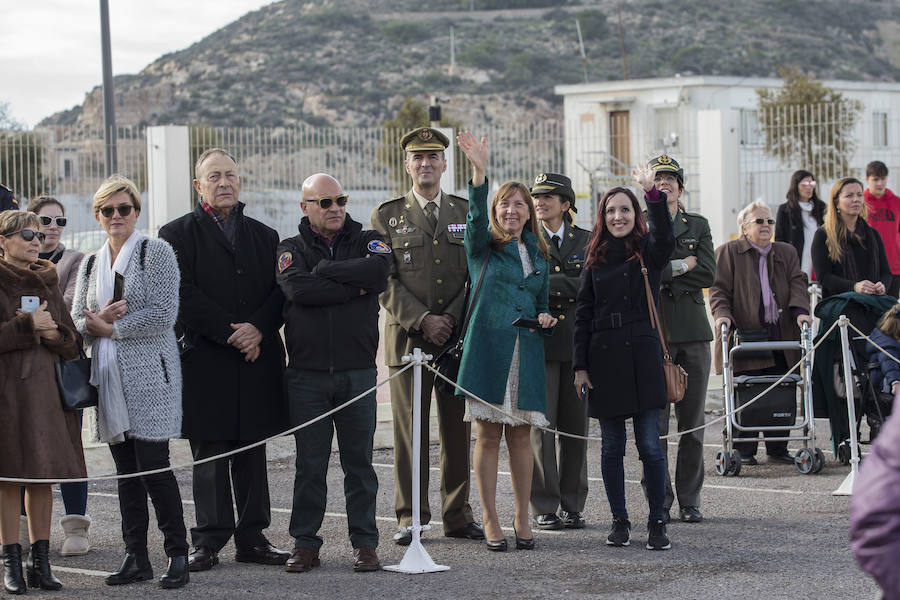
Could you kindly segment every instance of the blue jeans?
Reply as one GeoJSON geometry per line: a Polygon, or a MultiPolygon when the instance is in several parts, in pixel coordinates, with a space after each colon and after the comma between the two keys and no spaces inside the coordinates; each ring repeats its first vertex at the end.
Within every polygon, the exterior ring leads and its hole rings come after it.
{"type": "MultiPolygon", "coordinates": [[[[328,417],[295,432],[296,449],[296,470],[289,533],[295,540],[295,548],[319,549],[324,541],[318,534],[325,514],[327,491],[326,475],[331,454],[332,438],[336,430],[341,465],[344,473],[344,491],[350,541],[353,548],[378,546],[378,530],[375,517],[378,480],[372,464],[373,440],[376,424],[376,396],[374,391],[358,401],[328,417]]],[[[284,372],[291,427],[308,421],[342,404],[376,384],[375,368],[339,371],[331,375],[326,371],[301,370],[289,368],[284,372]]]]}
{"type": "MultiPolygon", "coordinates": [[[[666,466],[659,439],[659,409],[651,409],[632,416],[636,444],[643,467],[646,485],[650,519],[663,519],[664,513],[666,466]]],[[[601,453],[601,466],[603,482],[613,517],[617,518],[628,519],[626,505],[624,463],[626,440],[625,416],[608,419],[599,419],[602,434],[601,453]]]]}

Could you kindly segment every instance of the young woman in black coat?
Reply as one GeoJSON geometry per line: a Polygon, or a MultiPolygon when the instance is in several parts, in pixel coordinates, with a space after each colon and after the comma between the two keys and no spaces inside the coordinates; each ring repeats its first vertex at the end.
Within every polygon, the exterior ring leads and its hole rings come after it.
{"type": "Polygon", "coordinates": [[[774,240],[791,244],[797,252],[801,265],[801,269],[811,282],[813,270],[811,250],[813,237],[817,229],[823,225],[826,205],[816,194],[816,182],[814,174],[805,170],[797,170],[792,175],[786,197],[787,201],[779,206],[777,213],[774,240]]]}
{"type": "Polygon", "coordinates": [[[608,190],[601,201],[577,298],[573,357],[576,389],[589,392],[589,415],[599,420],[602,433],[601,470],[614,521],[606,544],[617,546],[629,545],[631,526],[626,508],[624,482],[625,421],[632,418],[637,446],[643,465],[650,511],[647,549],[663,550],[671,547],[665,528],[664,508],[666,468],[659,441],[659,410],[667,404],[663,369],[663,356],[658,330],[652,327],[639,256],[643,257],[654,301],[658,298],[661,275],[676,245],[665,196],[653,184],[653,171],[643,167],[635,176],[644,191],[650,228],[645,221],[637,199],[630,189],[619,187],[608,190]]]}

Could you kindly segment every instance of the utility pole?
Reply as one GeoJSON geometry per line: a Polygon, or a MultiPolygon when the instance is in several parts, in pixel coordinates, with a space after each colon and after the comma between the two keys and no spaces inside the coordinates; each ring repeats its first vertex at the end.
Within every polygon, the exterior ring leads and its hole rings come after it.
{"type": "Polygon", "coordinates": [[[579,19],[576,16],[576,29],[577,31],[583,68],[584,83],[588,83],[587,68],[587,62],[586,55],[584,47],[583,40],[579,19]]]}
{"type": "Polygon", "coordinates": [[[621,5],[617,2],[618,18],[618,28],[620,40],[620,44],[623,67],[623,79],[628,79],[626,56],[624,41],[622,22],[621,5]]]}
{"type": "Polygon", "coordinates": [[[111,61],[111,53],[108,0],[100,0],[101,34],[103,91],[104,130],[105,150],[105,171],[107,177],[117,171],[117,143],[115,113],[115,100],[111,61]]]}
{"type": "Polygon", "coordinates": [[[452,25],[450,28],[450,63],[449,74],[453,75],[455,71],[455,44],[454,29],[452,25]]]}

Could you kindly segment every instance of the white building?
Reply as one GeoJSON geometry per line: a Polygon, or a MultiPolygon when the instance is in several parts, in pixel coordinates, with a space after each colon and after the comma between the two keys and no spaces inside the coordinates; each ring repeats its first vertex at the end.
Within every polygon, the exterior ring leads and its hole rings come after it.
{"type": "MultiPolygon", "coordinates": [[[[737,234],[736,215],[740,208],[760,196],[774,209],[784,200],[792,171],[803,168],[816,172],[815,165],[784,164],[764,153],[764,138],[757,125],[758,88],[781,88],[782,79],[696,76],[644,79],[557,86],[555,92],[564,97],[566,169],[579,195],[589,195],[592,178],[598,192],[629,176],[631,166],[666,152],[684,167],[687,209],[700,212],[709,219],[716,245],[737,234]]],[[[841,174],[864,178],[865,164],[872,160],[883,160],[891,171],[888,185],[900,189],[900,83],[824,81],[824,85],[863,105],[855,130],[856,147],[849,160],[850,172],[841,174]]],[[[832,181],[819,176],[818,196],[827,201],[832,181]]],[[[813,111],[797,117],[808,122],[820,122],[825,119],[813,111]]]]}

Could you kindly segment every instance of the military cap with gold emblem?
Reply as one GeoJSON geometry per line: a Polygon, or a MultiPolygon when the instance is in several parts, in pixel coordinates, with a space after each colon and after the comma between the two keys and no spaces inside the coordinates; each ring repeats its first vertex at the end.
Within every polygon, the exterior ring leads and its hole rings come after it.
{"type": "Polygon", "coordinates": [[[543,172],[536,176],[534,183],[530,190],[532,195],[539,194],[556,194],[569,202],[570,208],[573,212],[577,212],[575,205],[575,194],[571,184],[571,179],[562,174],[546,172],[543,172]]]}
{"type": "Polygon", "coordinates": [[[649,162],[649,166],[653,171],[662,172],[670,172],[674,173],[682,186],[684,186],[684,171],[676,160],[667,155],[664,154],[653,159],[649,162]]]}
{"type": "Polygon", "coordinates": [[[422,151],[433,151],[431,150],[443,151],[449,146],[450,142],[446,135],[437,130],[430,127],[420,127],[407,133],[401,138],[400,145],[403,150],[407,152],[422,151]]]}

